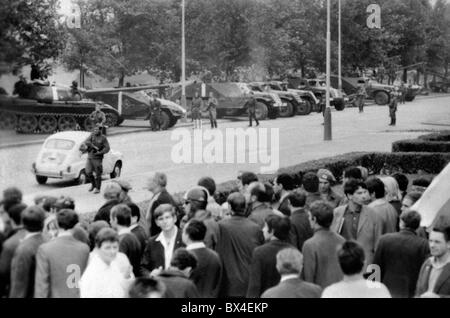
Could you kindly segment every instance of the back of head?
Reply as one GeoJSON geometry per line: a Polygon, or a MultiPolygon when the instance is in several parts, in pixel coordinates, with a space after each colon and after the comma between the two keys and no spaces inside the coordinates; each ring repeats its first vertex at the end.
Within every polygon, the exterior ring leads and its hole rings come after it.
{"type": "Polygon", "coordinates": [[[361,180],[364,181],[368,178],[368,175],[369,173],[367,168],[362,166],[358,166],[357,168],[361,171],[361,180]]]}
{"type": "Polygon", "coordinates": [[[409,185],[409,181],[408,177],[404,174],[400,173],[395,173],[391,176],[395,178],[398,184],[400,191],[404,192],[407,191],[408,185],[409,185]]]}
{"type": "Polygon", "coordinates": [[[243,186],[248,185],[253,182],[258,181],[258,178],[255,173],[251,172],[242,172],[238,177],[239,180],[241,180],[243,186]]]}
{"type": "Polygon", "coordinates": [[[293,208],[302,208],[305,206],[306,202],[306,194],[302,191],[294,191],[293,193],[289,194],[288,199],[293,208]]]}
{"type": "Polygon", "coordinates": [[[91,243],[91,248],[93,248],[95,244],[95,241],[96,237],[100,230],[101,230],[104,228],[110,228],[110,224],[103,220],[99,220],[97,221],[92,222],[94,223],[89,224],[88,231],[89,238],[91,243]]]}
{"type": "Polygon", "coordinates": [[[245,196],[240,193],[236,192],[229,194],[227,201],[231,209],[233,215],[241,216],[245,216],[246,210],[246,203],[245,196]]]}
{"type": "Polygon", "coordinates": [[[310,193],[314,193],[318,192],[319,188],[319,178],[318,178],[316,173],[308,172],[303,177],[302,183],[305,190],[306,191],[310,193]]]}
{"type": "Polygon", "coordinates": [[[208,203],[208,198],[209,194],[207,189],[201,186],[197,186],[188,190],[185,196],[186,200],[190,201],[191,205],[191,210],[195,212],[195,211],[202,210],[206,209],[206,207],[208,203]]]}
{"type": "Polygon", "coordinates": [[[296,274],[300,274],[302,270],[303,262],[303,256],[298,249],[294,248],[285,248],[278,252],[276,256],[276,267],[280,275],[296,274]]]}
{"type": "Polygon", "coordinates": [[[339,263],[343,273],[346,275],[353,275],[361,273],[363,269],[364,264],[365,260],[365,254],[363,248],[355,241],[346,241],[338,251],[338,257],[339,263]]]}
{"type": "Polygon", "coordinates": [[[66,209],[75,210],[75,205],[74,201],[71,197],[67,197],[63,196],[59,198],[58,198],[54,204],[53,203],[53,207],[57,210],[55,211],[61,211],[59,210],[66,209]]]}
{"type": "Polygon", "coordinates": [[[42,231],[44,225],[44,221],[46,217],[45,212],[43,209],[38,206],[32,206],[27,208],[23,211],[21,215],[22,219],[22,223],[25,229],[29,232],[38,232],[42,231]]]}
{"type": "Polygon", "coordinates": [[[161,281],[155,278],[149,277],[137,277],[130,286],[128,292],[128,298],[163,298],[166,292],[166,288],[165,284],[161,281]]]}
{"type": "Polygon", "coordinates": [[[311,214],[315,219],[317,223],[317,224],[324,228],[328,228],[331,226],[333,219],[333,211],[334,211],[332,206],[326,202],[321,200],[320,200],[313,202],[310,206],[310,210],[309,210],[311,214]]]}
{"type": "Polygon", "coordinates": [[[380,180],[384,183],[386,191],[386,198],[390,203],[390,201],[399,200],[401,199],[401,195],[397,181],[393,177],[389,176],[385,176],[387,177],[380,177],[380,180]]]}
{"type": "Polygon", "coordinates": [[[131,217],[135,217],[137,218],[137,222],[139,222],[141,214],[140,211],[139,207],[134,203],[132,202],[127,202],[126,205],[130,208],[131,212],[131,217]]]}
{"type": "Polygon", "coordinates": [[[154,182],[161,187],[164,188],[167,186],[167,177],[165,173],[160,172],[156,172],[153,177],[154,182]]]}
{"type": "Polygon", "coordinates": [[[203,177],[198,181],[198,185],[201,186],[202,186],[208,190],[210,196],[213,196],[216,190],[216,185],[214,179],[210,177],[203,177]]]}
{"type": "Polygon", "coordinates": [[[375,198],[377,199],[384,198],[385,196],[385,187],[384,183],[378,178],[376,177],[372,177],[368,179],[365,183],[369,192],[370,195],[375,194],[375,198]]]}
{"type": "Polygon", "coordinates": [[[421,215],[417,212],[413,210],[409,210],[409,211],[402,212],[400,216],[400,219],[403,223],[405,228],[408,228],[414,230],[414,231],[418,229],[420,225],[421,219],[421,215]]]}
{"type": "Polygon", "coordinates": [[[18,188],[14,187],[6,188],[3,192],[3,196],[2,203],[4,206],[4,210],[7,211],[10,207],[14,205],[22,202],[22,193],[18,188]]]}
{"type": "Polygon", "coordinates": [[[64,209],[57,212],[56,217],[59,228],[60,228],[64,230],[68,230],[73,229],[74,226],[78,223],[79,219],[78,214],[73,210],[68,209],[64,209]]]}
{"type": "Polygon", "coordinates": [[[27,205],[22,203],[18,203],[9,207],[9,208],[7,211],[7,212],[9,216],[14,222],[14,223],[18,225],[21,224],[21,215],[23,211],[27,208],[27,205]]]}
{"type": "Polygon", "coordinates": [[[269,202],[268,198],[267,197],[264,184],[260,182],[254,182],[249,185],[249,187],[250,195],[255,197],[258,202],[269,202]]]}
{"type": "Polygon", "coordinates": [[[128,227],[131,225],[131,210],[128,205],[124,204],[120,204],[115,206],[111,209],[111,218],[115,218],[117,220],[117,224],[121,226],[128,227]]]}
{"type": "Polygon", "coordinates": [[[179,269],[179,270],[183,270],[189,267],[192,269],[195,269],[197,265],[197,260],[195,256],[187,250],[184,248],[177,248],[179,249],[175,250],[174,254],[170,263],[170,265],[179,269]]]}
{"type": "Polygon", "coordinates": [[[270,215],[265,219],[265,223],[267,224],[269,232],[273,231],[274,236],[280,240],[283,241],[288,241],[290,232],[291,226],[290,218],[277,215],[270,215]]]}
{"type": "Polygon", "coordinates": [[[111,182],[105,185],[103,196],[104,195],[105,200],[118,200],[122,190],[121,186],[117,183],[115,182],[111,182]]]}
{"type": "Polygon", "coordinates": [[[345,168],[343,175],[345,179],[353,179],[362,180],[362,175],[361,171],[358,167],[352,166],[345,168]]]}
{"type": "Polygon", "coordinates": [[[259,201],[262,202],[266,202],[270,203],[274,202],[274,192],[275,194],[273,187],[269,182],[265,182],[264,184],[265,190],[265,195],[266,201],[259,201]]]}
{"type": "Polygon", "coordinates": [[[203,221],[195,220],[197,219],[192,219],[187,223],[183,229],[191,241],[197,242],[201,242],[204,240],[206,233],[207,229],[203,221]]]}
{"type": "Polygon", "coordinates": [[[104,242],[119,242],[119,237],[118,233],[114,230],[108,227],[107,228],[103,228],[99,231],[95,237],[95,247],[100,248],[104,242]]]}
{"type": "Polygon", "coordinates": [[[283,174],[279,174],[276,179],[277,184],[281,184],[282,185],[284,190],[289,191],[293,190],[294,188],[294,180],[291,175],[290,175],[286,173],[281,173],[283,174]]]}

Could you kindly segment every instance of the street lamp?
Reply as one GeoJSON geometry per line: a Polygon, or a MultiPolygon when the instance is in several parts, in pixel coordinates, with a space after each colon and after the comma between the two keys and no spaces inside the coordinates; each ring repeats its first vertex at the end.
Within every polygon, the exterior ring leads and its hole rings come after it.
{"type": "Polygon", "coordinates": [[[342,87],[341,60],[341,0],[338,0],[338,87],[339,93],[341,96],[342,92],[342,87]]]}
{"type": "Polygon", "coordinates": [[[182,42],[181,67],[181,71],[182,69],[181,76],[181,84],[182,88],[181,99],[181,105],[185,110],[186,108],[186,102],[185,81],[185,0],[182,0],[182,42]]]}
{"type": "Polygon", "coordinates": [[[324,114],[324,140],[332,140],[331,112],[330,105],[330,60],[331,50],[330,19],[330,0],[327,0],[327,34],[326,65],[326,106],[324,114]]]}

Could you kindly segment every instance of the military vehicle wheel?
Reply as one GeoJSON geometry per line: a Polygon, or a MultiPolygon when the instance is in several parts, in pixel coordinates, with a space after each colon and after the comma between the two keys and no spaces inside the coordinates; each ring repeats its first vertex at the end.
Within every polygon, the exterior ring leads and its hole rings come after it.
{"type": "Polygon", "coordinates": [[[76,130],[77,124],[77,123],[74,117],[72,116],[61,116],[58,120],[58,127],[60,131],[76,130]]]}
{"type": "Polygon", "coordinates": [[[36,175],[36,181],[40,184],[45,184],[47,182],[48,178],[49,177],[36,175]]]}
{"type": "Polygon", "coordinates": [[[161,113],[160,124],[161,130],[167,130],[170,126],[170,116],[166,113],[168,112],[162,111],[161,113]]]}
{"type": "Polygon", "coordinates": [[[170,123],[169,128],[170,128],[176,125],[176,124],[178,120],[177,118],[172,117],[170,123]]]}
{"type": "Polygon", "coordinates": [[[289,101],[286,101],[287,106],[285,107],[280,108],[280,109],[279,113],[280,117],[289,117],[293,116],[294,112],[294,108],[293,104],[289,101]]]}
{"type": "Polygon", "coordinates": [[[376,93],[374,97],[375,103],[378,105],[384,105],[388,104],[389,100],[389,96],[386,92],[382,91],[380,91],[376,93]]]}
{"type": "Polygon", "coordinates": [[[17,116],[8,112],[0,112],[0,129],[5,130],[11,130],[15,128],[17,124],[17,116]]]}
{"type": "Polygon", "coordinates": [[[109,127],[113,127],[117,126],[119,120],[117,115],[113,113],[107,113],[105,114],[106,120],[105,124],[109,127]]]}
{"type": "Polygon", "coordinates": [[[19,130],[24,133],[32,133],[37,129],[38,125],[38,121],[36,117],[31,115],[24,115],[19,118],[18,125],[19,130]]]}
{"type": "Polygon", "coordinates": [[[40,131],[44,133],[51,133],[55,131],[58,126],[58,123],[56,118],[52,116],[46,115],[39,117],[38,123],[40,131]]]}
{"type": "Polygon", "coordinates": [[[269,119],[276,119],[278,116],[278,108],[273,107],[269,107],[268,116],[269,119]]]}
{"type": "Polygon", "coordinates": [[[87,131],[91,132],[95,126],[94,122],[88,117],[86,117],[83,122],[83,128],[86,132],[87,131]]]}
{"type": "Polygon", "coordinates": [[[308,115],[311,113],[312,109],[312,105],[310,100],[305,99],[304,102],[304,103],[298,105],[297,108],[297,115],[308,115]]]}
{"type": "Polygon", "coordinates": [[[268,112],[268,108],[266,104],[257,101],[256,104],[255,111],[255,115],[256,119],[261,120],[263,120],[267,118],[268,112]]]}
{"type": "Polygon", "coordinates": [[[80,185],[88,183],[88,178],[86,174],[84,168],[82,171],[81,169],[79,176],[76,181],[80,185]]]}
{"type": "Polygon", "coordinates": [[[113,170],[110,175],[111,179],[117,178],[120,177],[121,173],[122,164],[119,160],[115,165],[113,170]]]}
{"type": "Polygon", "coordinates": [[[337,102],[336,100],[334,106],[337,111],[341,111],[345,109],[345,104],[344,100],[338,100],[337,102]]]}

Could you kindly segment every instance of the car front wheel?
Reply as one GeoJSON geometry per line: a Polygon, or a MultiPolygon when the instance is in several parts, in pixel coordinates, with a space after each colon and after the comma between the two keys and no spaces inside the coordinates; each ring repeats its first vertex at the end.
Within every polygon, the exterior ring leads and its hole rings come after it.
{"type": "Polygon", "coordinates": [[[36,179],[36,181],[40,184],[45,184],[47,182],[48,178],[49,177],[43,176],[38,176],[37,174],[36,179]]]}
{"type": "Polygon", "coordinates": [[[111,179],[117,178],[120,177],[121,173],[121,170],[122,166],[120,162],[116,162],[116,163],[113,170],[110,175],[111,179]]]}
{"type": "Polygon", "coordinates": [[[88,178],[86,174],[84,168],[80,173],[79,177],[77,179],[77,183],[81,185],[84,184],[88,183],[88,178]]]}

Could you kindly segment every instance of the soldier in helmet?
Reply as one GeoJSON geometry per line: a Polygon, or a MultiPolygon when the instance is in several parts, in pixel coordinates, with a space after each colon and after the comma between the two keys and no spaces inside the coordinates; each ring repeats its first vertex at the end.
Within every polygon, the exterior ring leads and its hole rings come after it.
{"type": "Polygon", "coordinates": [[[389,111],[389,115],[391,119],[391,123],[388,125],[392,126],[395,126],[396,124],[396,114],[398,102],[398,94],[399,96],[397,89],[390,92],[389,111]]]}
{"type": "Polygon", "coordinates": [[[95,109],[89,116],[90,121],[95,125],[97,125],[101,126],[102,130],[102,133],[106,135],[106,129],[105,125],[106,121],[106,116],[104,112],[102,111],[101,110],[101,106],[100,104],[96,104],[95,109]]]}
{"type": "Polygon", "coordinates": [[[109,143],[106,137],[102,133],[102,128],[101,124],[97,124],[93,130],[92,134],[82,143],[79,150],[83,153],[88,153],[88,159],[86,163],[85,171],[91,183],[91,187],[89,191],[94,191],[94,193],[99,193],[100,191],[103,171],[102,162],[104,155],[110,151],[109,143]]]}

